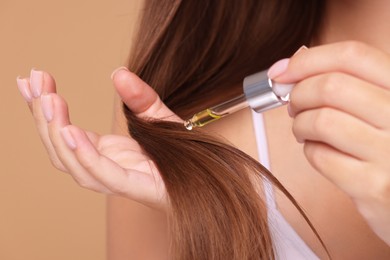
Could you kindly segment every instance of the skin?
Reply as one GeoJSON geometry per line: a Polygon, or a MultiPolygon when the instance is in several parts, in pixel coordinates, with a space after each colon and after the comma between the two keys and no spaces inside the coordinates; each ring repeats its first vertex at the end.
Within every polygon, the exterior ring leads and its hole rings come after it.
{"type": "MultiPolygon", "coordinates": [[[[302,206],[311,209],[311,216],[321,223],[316,226],[324,237],[331,250],[338,249],[339,259],[366,259],[376,254],[377,259],[388,258],[389,248],[378,246],[381,243],[374,238],[366,224],[389,245],[389,213],[390,197],[389,190],[390,168],[386,158],[389,151],[389,121],[382,117],[388,113],[390,101],[389,89],[377,81],[373,72],[367,72],[367,67],[373,66],[372,62],[378,63],[384,54],[366,45],[355,42],[344,42],[311,49],[300,53],[291,59],[287,70],[274,80],[283,81],[298,82],[291,94],[290,113],[293,119],[290,125],[297,141],[303,145],[291,145],[290,148],[303,151],[305,158],[314,169],[306,168],[305,174],[293,174],[286,177],[287,169],[276,165],[284,163],[275,157],[277,152],[280,159],[284,156],[273,148],[274,171],[292,192],[298,196],[302,206]],[[321,55],[327,55],[332,51],[339,53],[339,59],[321,59],[321,55]],[[358,55],[369,52],[370,58],[364,57],[365,63],[356,62],[364,58],[358,55]],[[356,247],[362,249],[357,256],[354,252],[356,247]],[[331,229],[335,220],[339,226],[331,229]],[[307,198],[307,194],[311,194],[315,197],[307,198]],[[324,214],[333,218],[325,219],[324,214]],[[293,181],[291,185],[287,184],[289,180],[293,181]],[[366,76],[368,80],[360,80],[366,76]],[[370,106],[365,105],[369,102],[370,106]]],[[[297,217],[288,217],[292,210],[284,199],[279,197],[279,205],[291,223],[297,223],[297,217]]],[[[313,245],[301,222],[295,226],[311,247],[318,253],[318,246],[313,245]]],[[[293,156],[294,162],[289,158],[283,167],[288,167],[301,161],[300,156],[293,156]]],[[[266,117],[269,126],[273,128],[279,126],[270,122],[270,117],[266,117]]],[[[277,143],[275,135],[271,140],[271,145],[277,143]]],[[[382,68],[387,68],[388,59],[382,68]]],[[[288,144],[292,140],[283,140],[288,144]]],[[[376,69],[375,73],[381,72],[376,69]]]]}
{"type": "MultiPolygon", "coordinates": [[[[386,23],[390,6],[388,1],[368,1],[330,1],[327,7],[325,23],[315,44],[320,46],[301,51],[289,59],[278,63],[272,78],[281,83],[297,82],[292,92],[289,113],[285,107],[264,113],[272,171],[304,208],[335,259],[390,259],[390,162],[387,158],[390,151],[390,83],[388,75],[390,68],[390,40],[386,23]],[[357,15],[363,19],[353,19],[357,15]]],[[[83,188],[118,196],[109,198],[109,259],[122,259],[130,256],[142,259],[162,259],[156,255],[164,253],[164,219],[161,213],[166,207],[164,186],[153,164],[141,151],[137,143],[127,136],[118,134],[103,136],[83,130],[70,124],[66,102],[56,94],[54,80],[47,72],[33,72],[32,78],[19,79],[18,83],[34,116],[41,138],[55,167],[69,173],[83,188]],[[142,245],[145,250],[135,253],[133,249],[142,245]],[[151,243],[156,250],[148,250],[151,243]]],[[[171,120],[180,121],[159,99],[153,90],[132,73],[121,68],[113,74],[114,85],[121,99],[140,117],[146,116],[167,117],[171,120]]],[[[253,157],[257,158],[250,112],[246,110],[210,125],[207,129],[222,136],[253,157]]],[[[277,193],[277,204],[282,213],[299,234],[320,258],[327,258],[323,250],[304,221],[288,201],[277,193]]],[[[126,129],[117,125],[117,129],[126,129]]]]}

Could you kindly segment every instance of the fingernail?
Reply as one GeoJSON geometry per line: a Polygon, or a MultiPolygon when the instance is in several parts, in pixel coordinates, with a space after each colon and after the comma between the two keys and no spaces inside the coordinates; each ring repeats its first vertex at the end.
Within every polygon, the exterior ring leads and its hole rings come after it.
{"type": "Polygon", "coordinates": [[[43,87],[43,72],[32,69],[31,71],[30,82],[32,93],[33,97],[37,98],[38,97],[41,95],[43,87]]]}
{"type": "Polygon", "coordinates": [[[65,127],[60,130],[60,131],[63,138],[68,147],[73,150],[76,149],[77,146],[75,140],[72,135],[68,127],[65,127]]]}
{"type": "Polygon", "coordinates": [[[286,58],[278,61],[270,67],[267,74],[270,79],[273,79],[284,73],[287,69],[290,59],[286,58]]]}
{"type": "Polygon", "coordinates": [[[288,98],[288,96],[292,90],[295,85],[296,84],[290,84],[274,83],[272,87],[274,93],[278,96],[284,99],[288,98]]]}
{"type": "Polygon", "coordinates": [[[293,56],[304,50],[309,50],[307,49],[309,48],[304,45],[302,45],[293,55],[293,56]]]}
{"type": "Polygon", "coordinates": [[[32,100],[32,95],[30,90],[29,87],[27,79],[23,79],[18,76],[16,80],[17,81],[17,85],[20,92],[23,97],[27,102],[31,102],[32,100]]]}
{"type": "Polygon", "coordinates": [[[123,70],[129,71],[130,70],[126,67],[122,66],[123,67],[120,67],[114,70],[111,75],[111,76],[112,81],[114,77],[117,72],[123,70]]]}
{"type": "Polygon", "coordinates": [[[50,122],[53,118],[53,103],[51,95],[42,95],[41,98],[41,106],[43,114],[47,122],[50,122]]]}

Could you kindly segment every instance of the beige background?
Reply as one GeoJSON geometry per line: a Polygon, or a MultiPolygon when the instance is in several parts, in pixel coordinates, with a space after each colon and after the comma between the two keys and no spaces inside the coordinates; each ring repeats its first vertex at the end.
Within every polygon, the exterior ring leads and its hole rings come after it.
{"type": "Polygon", "coordinates": [[[40,142],[28,109],[16,88],[15,79],[17,75],[28,76],[32,67],[49,71],[56,77],[59,93],[68,100],[73,123],[101,133],[108,133],[110,129],[114,94],[109,76],[114,68],[124,64],[128,56],[130,36],[133,31],[134,19],[141,5],[139,0],[73,0],[63,1],[41,0],[0,0],[0,86],[2,91],[0,105],[1,128],[0,133],[0,259],[14,260],[79,259],[105,259],[105,196],[79,188],[70,177],[53,169],[40,142]]]}

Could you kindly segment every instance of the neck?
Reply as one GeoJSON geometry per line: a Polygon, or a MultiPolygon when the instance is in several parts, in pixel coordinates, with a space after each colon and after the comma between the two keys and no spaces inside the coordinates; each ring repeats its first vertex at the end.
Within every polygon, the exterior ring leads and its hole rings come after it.
{"type": "Polygon", "coordinates": [[[320,32],[320,35],[315,42],[317,44],[322,44],[340,41],[353,40],[361,41],[390,53],[390,0],[328,0],[325,12],[324,19],[320,32]]]}

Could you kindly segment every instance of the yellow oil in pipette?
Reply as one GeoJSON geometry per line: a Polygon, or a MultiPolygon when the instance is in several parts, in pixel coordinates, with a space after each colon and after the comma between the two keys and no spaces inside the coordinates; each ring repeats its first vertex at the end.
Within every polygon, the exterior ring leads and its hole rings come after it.
{"type": "Polygon", "coordinates": [[[189,130],[191,130],[195,127],[201,127],[205,125],[221,118],[222,116],[214,114],[211,109],[206,109],[196,114],[190,119],[185,121],[184,123],[185,127],[189,130]]]}
{"type": "Polygon", "coordinates": [[[189,130],[191,130],[196,127],[201,127],[207,124],[215,121],[223,117],[249,106],[246,99],[244,93],[242,95],[218,105],[204,110],[195,114],[192,118],[189,119],[184,122],[184,126],[189,130]]]}

